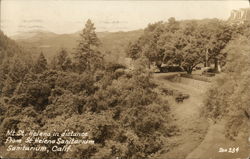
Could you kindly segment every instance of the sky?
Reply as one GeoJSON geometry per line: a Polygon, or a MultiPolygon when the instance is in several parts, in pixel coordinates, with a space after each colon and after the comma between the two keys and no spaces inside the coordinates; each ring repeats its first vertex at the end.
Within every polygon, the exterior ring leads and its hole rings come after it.
{"type": "Polygon", "coordinates": [[[133,1],[118,0],[114,1],[106,0],[107,1],[99,0],[92,1],[82,0],[5,0],[1,0],[1,28],[9,37],[20,33],[24,33],[36,30],[45,30],[60,34],[67,33],[72,33],[82,29],[87,19],[91,19],[95,23],[96,31],[126,31],[145,28],[149,23],[153,23],[159,21],[167,21],[168,18],[175,17],[177,20],[190,19],[217,18],[225,20],[229,18],[231,10],[236,9],[249,7],[249,0],[209,0],[181,1],[182,0],[172,1],[168,0],[154,1],[147,0],[133,1]]]}

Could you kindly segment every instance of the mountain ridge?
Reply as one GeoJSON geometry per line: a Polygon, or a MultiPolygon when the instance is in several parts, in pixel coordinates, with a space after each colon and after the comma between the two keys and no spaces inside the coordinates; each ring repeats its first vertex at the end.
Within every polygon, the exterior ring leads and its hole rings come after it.
{"type": "MultiPolygon", "coordinates": [[[[69,34],[57,34],[49,31],[43,32],[39,31],[37,32],[33,31],[35,32],[31,32],[31,35],[27,34],[15,36],[10,37],[13,39],[20,45],[29,50],[29,52],[33,52],[34,57],[42,52],[43,52],[46,57],[50,60],[56,53],[60,51],[61,47],[65,49],[71,54],[73,53],[75,48],[77,47],[78,39],[80,39],[80,31],[69,34]]],[[[100,50],[104,53],[106,58],[109,60],[115,60],[122,61],[126,55],[125,50],[130,41],[137,40],[143,33],[143,29],[138,30],[129,31],[109,32],[97,32],[97,35],[101,42],[100,50]]]]}

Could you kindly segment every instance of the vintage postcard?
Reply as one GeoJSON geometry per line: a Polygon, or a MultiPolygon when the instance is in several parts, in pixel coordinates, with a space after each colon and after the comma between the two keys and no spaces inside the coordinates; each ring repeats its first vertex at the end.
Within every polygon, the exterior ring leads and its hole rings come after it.
{"type": "Polygon", "coordinates": [[[92,159],[125,159],[129,158],[176,159],[249,159],[250,153],[250,9],[248,0],[176,0],[113,0],[0,0],[0,147],[0,158],[31,159],[57,158],[92,159]]]}

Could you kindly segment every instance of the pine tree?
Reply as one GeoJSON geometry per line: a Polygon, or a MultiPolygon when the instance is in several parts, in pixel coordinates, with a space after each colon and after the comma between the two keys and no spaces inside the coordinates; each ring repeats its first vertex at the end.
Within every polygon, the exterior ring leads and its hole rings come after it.
{"type": "Polygon", "coordinates": [[[13,55],[15,56],[11,59],[4,62],[3,64],[5,64],[0,67],[1,71],[0,72],[0,89],[4,89],[1,91],[7,96],[11,96],[14,91],[17,84],[22,81],[22,80],[29,71],[29,63],[28,65],[24,55],[22,57],[19,55],[13,55]]]}
{"type": "Polygon", "coordinates": [[[85,27],[80,35],[80,39],[78,45],[74,58],[75,58],[76,66],[79,72],[88,71],[94,71],[99,67],[101,67],[102,60],[103,58],[101,54],[98,50],[98,46],[100,45],[100,41],[97,36],[95,32],[95,28],[93,22],[92,24],[91,20],[88,20],[85,25],[85,27]]]}
{"type": "Polygon", "coordinates": [[[57,64],[61,67],[66,60],[68,56],[67,51],[64,49],[62,49],[57,56],[57,64]]]}
{"type": "Polygon", "coordinates": [[[63,71],[70,70],[72,67],[72,63],[71,59],[68,55],[67,51],[64,49],[63,49],[51,60],[50,67],[55,70],[59,70],[63,71]]]}
{"type": "Polygon", "coordinates": [[[32,72],[37,73],[41,73],[48,69],[47,61],[46,58],[45,58],[43,53],[41,52],[34,66],[33,67],[32,72]]]}
{"type": "Polygon", "coordinates": [[[72,70],[72,61],[70,57],[67,57],[63,63],[61,67],[63,69],[61,70],[67,71],[68,70],[72,70]]]}

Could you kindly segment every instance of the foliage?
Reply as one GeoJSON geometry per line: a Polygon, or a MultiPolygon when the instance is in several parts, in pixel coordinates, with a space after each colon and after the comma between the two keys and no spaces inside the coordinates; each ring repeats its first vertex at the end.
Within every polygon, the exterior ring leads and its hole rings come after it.
{"type": "Polygon", "coordinates": [[[250,48],[250,43],[249,39],[243,36],[240,36],[229,44],[225,49],[228,53],[227,63],[225,67],[224,74],[220,76],[214,84],[214,87],[210,89],[208,93],[208,97],[206,101],[206,106],[204,112],[207,116],[217,121],[221,119],[226,118],[227,122],[226,132],[228,137],[232,139],[237,136],[240,130],[244,133],[244,128],[248,128],[247,123],[249,119],[250,110],[249,109],[249,92],[250,94],[249,79],[250,75],[249,68],[250,67],[249,62],[250,58],[249,54],[250,48]]]}
{"type": "Polygon", "coordinates": [[[222,51],[230,40],[231,40],[233,31],[231,27],[223,21],[220,21],[216,19],[212,19],[207,21],[187,20],[189,21],[177,21],[173,18],[169,18],[168,22],[158,22],[154,24],[149,24],[148,27],[144,30],[144,34],[136,41],[128,46],[127,55],[133,59],[137,59],[143,56],[147,57],[150,62],[156,65],[159,69],[161,71],[162,64],[173,65],[177,65],[183,67],[187,73],[191,74],[194,67],[197,65],[205,62],[206,56],[208,56],[208,60],[214,60],[217,70],[219,60],[221,61],[225,59],[226,54],[223,54],[222,51]]]}
{"type": "Polygon", "coordinates": [[[62,49],[52,60],[50,66],[53,69],[63,71],[72,70],[73,68],[72,69],[73,65],[72,67],[72,61],[67,52],[66,49],[62,49]]]}
{"type": "Polygon", "coordinates": [[[21,49],[14,41],[10,39],[5,35],[4,35],[2,31],[0,29],[0,66],[6,58],[12,57],[16,54],[17,54],[21,53],[21,49]]]}
{"type": "Polygon", "coordinates": [[[100,52],[99,53],[98,47],[100,44],[100,42],[95,32],[95,29],[94,24],[90,21],[92,20],[88,20],[85,25],[85,27],[80,35],[80,38],[77,49],[74,55],[76,67],[79,72],[88,71],[95,71],[95,69],[100,68],[102,67],[102,63],[103,57],[100,52]]]}
{"type": "Polygon", "coordinates": [[[48,66],[46,58],[45,58],[43,53],[41,52],[38,58],[37,59],[37,60],[34,65],[32,69],[32,72],[37,73],[35,74],[41,73],[48,69],[48,66]]]}
{"type": "MultiPolygon", "coordinates": [[[[169,106],[167,101],[162,101],[154,90],[155,85],[152,81],[150,73],[144,68],[139,66],[147,63],[147,59],[138,59],[138,66],[134,71],[129,70],[124,66],[115,62],[104,62],[98,50],[99,43],[94,31],[94,27],[92,22],[88,21],[81,35],[78,49],[72,63],[67,61],[70,59],[65,50],[60,51],[49,67],[42,52],[33,64],[28,64],[26,60],[19,58],[6,59],[1,66],[1,71],[4,75],[1,91],[5,92],[0,95],[0,137],[2,142],[6,140],[6,132],[8,129],[23,130],[32,130],[48,132],[62,132],[67,129],[77,132],[89,132],[89,138],[95,141],[94,145],[89,144],[83,145],[72,145],[71,152],[40,153],[28,151],[20,155],[15,152],[3,152],[5,156],[15,157],[48,158],[62,157],[67,158],[110,158],[116,156],[127,158],[139,158],[151,156],[160,151],[163,147],[163,143],[172,133],[175,129],[169,116],[169,106]]],[[[5,144],[1,142],[1,147],[6,148],[5,144]]]]}

